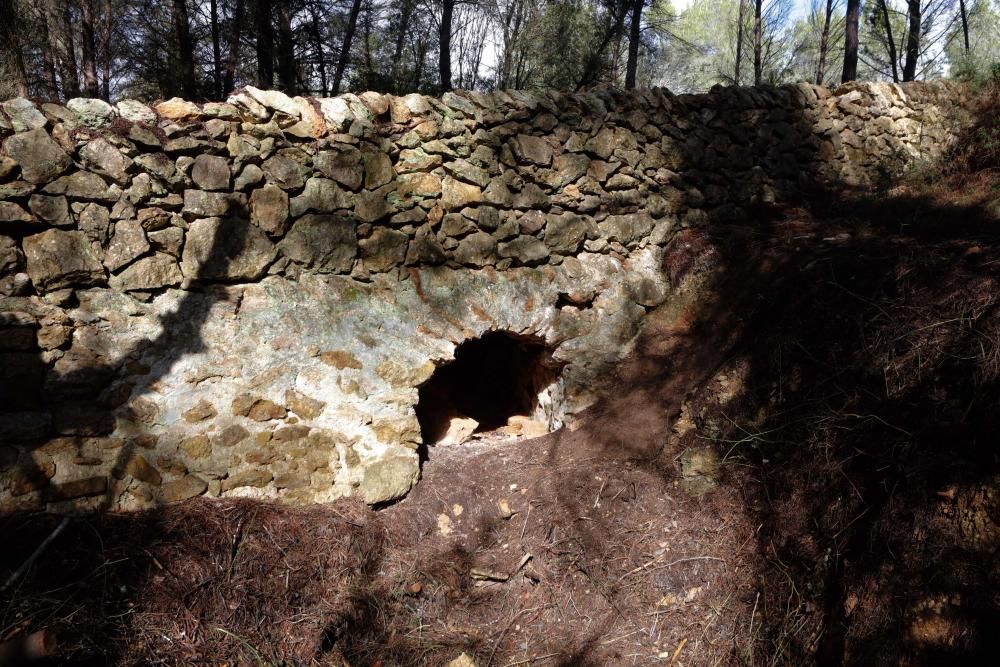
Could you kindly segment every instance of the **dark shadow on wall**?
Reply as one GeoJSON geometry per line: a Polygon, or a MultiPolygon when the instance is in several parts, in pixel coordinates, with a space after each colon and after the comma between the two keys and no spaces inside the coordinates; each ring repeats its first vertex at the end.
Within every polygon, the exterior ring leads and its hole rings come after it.
{"type": "MultiPolygon", "coordinates": [[[[717,152],[690,139],[721,128],[701,127],[677,133],[678,144],[691,146],[669,186],[688,201],[677,214],[708,208],[708,218],[692,217],[668,246],[663,269],[676,293],[650,317],[647,328],[579,429],[550,435],[526,454],[519,470],[542,468],[536,487],[548,522],[510,529],[503,518],[483,515],[470,542],[433,541],[416,525],[400,529],[406,508],[390,508],[395,528],[353,513],[338,528],[350,537],[337,547],[351,557],[336,567],[340,597],[323,610],[324,624],[302,632],[317,648],[296,647],[294,655],[319,661],[339,655],[353,664],[426,664],[465,649],[487,666],[516,651],[509,629],[540,614],[509,589],[476,587],[467,573],[505,538],[542,539],[567,582],[595,591],[594,624],[568,623],[556,646],[559,666],[614,664],[604,643],[633,595],[632,580],[623,577],[643,561],[635,554],[609,553],[610,537],[620,534],[617,519],[593,513],[594,489],[581,483],[581,459],[609,469],[627,462],[652,492],[673,493],[681,451],[710,444],[722,460],[718,497],[755,528],[745,554],[717,553],[751,567],[757,587],[738,590],[734,627],[740,632],[718,655],[727,664],[983,664],[998,653],[997,554],[995,477],[1000,328],[995,302],[1000,280],[1000,237],[983,211],[901,196],[860,202],[836,188],[824,188],[815,167],[820,144],[807,143],[794,162],[774,138],[786,131],[750,119],[725,131],[756,136],[746,165],[725,163],[717,152]],[[808,191],[799,209],[769,204],[767,193],[748,180],[742,207],[725,206],[713,169],[749,169],[756,164],[778,175],[777,199],[808,191]],[[434,599],[440,619],[467,607],[481,612],[479,634],[464,628],[422,635],[413,579],[450,591],[434,599]],[[739,376],[738,391],[723,403],[710,382],[721,369],[739,376]],[[673,431],[685,405],[697,407],[694,433],[680,437],[673,431]],[[403,575],[396,560],[421,541],[426,544],[403,575]],[[929,224],[898,226],[902,214],[929,224]]],[[[264,591],[250,586],[252,555],[239,554],[246,530],[263,539],[264,523],[253,523],[251,504],[237,504],[224,525],[211,525],[194,502],[164,525],[162,509],[143,515],[77,522],[75,535],[102,535],[82,550],[103,554],[105,537],[122,535],[123,555],[146,564],[121,579],[131,592],[171,582],[182,604],[165,607],[165,616],[191,615],[190,627],[221,627],[239,638],[211,646],[232,661],[293,655],[268,615],[264,591]],[[179,572],[140,551],[169,555],[171,542],[184,543],[203,529],[206,541],[191,563],[228,563],[218,570],[179,572]],[[240,616],[225,605],[188,607],[200,588],[234,580],[240,584],[225,590],[261,615],[240,616]],[[143,539],[132,545],[124,536],[138,526],[143,539]]],[[[168,360],[197,349],[197,336],[175,349],[168,333],[142,350],[168,360]]],[[[115,617],[131,598],[124,594],[98,627],[124,644],[131,629],[115,617]]],[[[166,324],[196,330],[212,305],[194,297],[187,313],[166,324]]],[[[272,542],[283,555],[318,545],[285,536],[272,542]]],[[[811,121],[786,115],[774,122],[811,134],[811,121]]],[[[444,484],[472,473],[460,469],[428,481],[444,484]]],[[[98,578],[114,568],[111,557],[93,561],[98,578]]],[[[109,663],[126,662],[125,653],[104,645],[109,663]]],[[[46,590],[38,569],[25,589],[46,590]]],[[[682,507],[694,510],[704,501],[680,500],[682,507]]]]}

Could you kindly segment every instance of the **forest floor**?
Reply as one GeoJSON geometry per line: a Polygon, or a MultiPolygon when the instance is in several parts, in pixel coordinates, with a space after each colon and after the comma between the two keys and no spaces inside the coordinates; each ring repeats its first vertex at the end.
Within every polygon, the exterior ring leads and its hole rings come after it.
{"type": "MultiPolygon", "coordinates": [[[[0,643],[46,628],[56,639],[58,664],[137,664],[440,665],[465,654],[478,667],[613,665],[880,665],[996,664],[1000,651],[1000,230],[993,206],[996,178],[982,174],[966,181],[903,186],[872,196],[838,194],[801,207],[756,212],[751,223],[680,232],[668,249],[664,267],[675,290],[665,306],[652,311],[631,355],[608,382],[607,394],[573,426],[534,440],[490,440],[430,448],[419,485],[404,500],[379,510],[348,499],[326,506],[295,508],[249,501],[198,499],[148,512],[73,519],[27,574],[0,597],[0,643]]],[[[0,518],[0,573],[6,578],[56,527],[56,516],[0,518]]]]}

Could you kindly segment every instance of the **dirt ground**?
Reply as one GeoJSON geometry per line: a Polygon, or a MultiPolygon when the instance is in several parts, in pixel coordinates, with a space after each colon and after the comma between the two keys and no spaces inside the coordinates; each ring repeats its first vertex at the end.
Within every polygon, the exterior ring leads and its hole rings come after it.
{"type": "MultiPolygon", "coordinates": [[[[417,488],[404,500],[376,511],[352,500],[305,509],[245,501],[197,499],[144,514],[74,518],[25,577],[0,596],[0,642],[48,628],[58,640],[57,664],[443,665],[465,652],[479,667],[610,665],[993,665],[1000,659],[1000,250],[995,221],[981,204],[897,190],[887,197],[754,213],[753,224],[680,232],[670,247],[664,267],[676,292],[666,306],[650,313],[645,330],[598,402],[575,427],[530,440],[431,447],[417,488]]],[[[53,516],[1,518],[0,577],[16,569],[60,521],[53,516]]]]}

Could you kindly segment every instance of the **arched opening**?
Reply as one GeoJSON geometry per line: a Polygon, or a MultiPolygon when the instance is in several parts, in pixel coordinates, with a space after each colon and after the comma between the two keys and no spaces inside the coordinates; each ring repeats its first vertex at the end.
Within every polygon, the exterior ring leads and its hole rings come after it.
{"type": "Polygon", "coordinates": [[[501,430],[510,435],[538,436],[562,425],[561,393],[559,379],[561,367],[552,357],[551,350],[540,339],[503,332],[491,332],[480,338],[464,342],[456,349],[455,360],[437,369],[433,376],[419,389],[419,400],[416,410],[424,445],[462,442],[473,434],[501,430]]]}

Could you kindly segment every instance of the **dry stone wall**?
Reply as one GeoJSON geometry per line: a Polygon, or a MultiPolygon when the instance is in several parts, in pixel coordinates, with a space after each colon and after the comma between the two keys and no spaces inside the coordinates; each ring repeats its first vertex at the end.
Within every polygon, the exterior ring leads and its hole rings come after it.
{"type": "Polygon", "coordinates": [[[857,85],[832,92],[808,85],[768,89],[728,88],[697,96],[674,96],[666,91],[448,93],[441,98],[366,94],[312,100],[248,88],[223,103],[197,104],[175,99],[150,107],[135,101],[72,100],[64,106],[15,99],[0,104],[0,510],[138,508],[200,495],[246,495],[309,503],[354,494],[376,504],[403,496],[419,477],[418,389],[462,342],[499,329],[545,342],[564,370],[544,391],[535,418],[555,429],[592,402],[603,377],[627,353],[647,310],[664,302],[670,287],[661,267],[664,248],[683,226],[737,223],[751,203],[780,201],[814,187],[871,184],[907,164],[938,157],[965,123],[963,90],[945,84],[857,85]]]}

